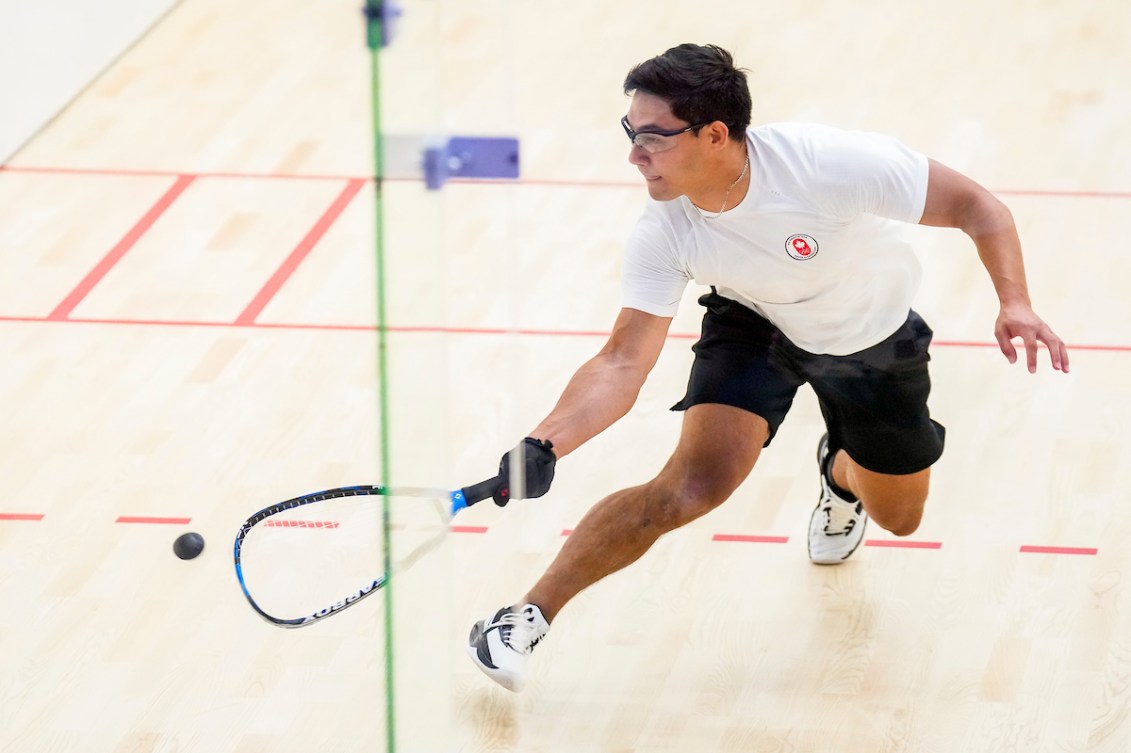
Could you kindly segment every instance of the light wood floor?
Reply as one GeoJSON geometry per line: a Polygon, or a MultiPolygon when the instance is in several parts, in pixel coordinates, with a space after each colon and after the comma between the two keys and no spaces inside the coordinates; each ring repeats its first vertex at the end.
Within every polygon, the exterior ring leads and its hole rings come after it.
{"type": "MultiPolygon", "coordinates": [[[[673,448],[680,419],[666,408],[682,395],[698,315],[691,290],[661,359],[633,414],[561,463],[553,492],[541,501],[469,510],[460,522],[487,531],[455,534],[395,589],[398,750],[830,753],[1123,753],[1131,749],[1131,499],[1127,484],[1131,409],[1131,138],[1131,6],[1115,0],[1036,4],[1022,1],[736,3],[407,0],[398,38],[382,57],[385,129],[407,140],[441,133],[519,136],[524,180],[514,185],[453,184],[434,194],[412,179],[388,185],[393,482],[452,487],[479,480],[551,406],[572,370],[597,349],[619,306],[619,250],[644,201],[617,119],[627,108],[619,86],[628,67],[684,40],[724,45],[750,70],[756,121],[807,120],[890,133],[998,191],[1018,218],[1036,308],[1073,347],[1070,375],[1010,367],[991,345],[995,298],[971,246],[959,232],[908,228],[927,271],[916,308],[935,326],[933,414],[950,430],[923,527],[900,548],[879,528],[849,565],[818,569],[806,561],[804,530],[817,490],[812,453],[821,429],[815,402],[806,392],[754,474],[725,507],[663,540],[641,561],[571,603],[532,658],[529,690],[516,696],[490,685],[462,654],[469,624],[524,593],[590,504],[612,490],[648,479],[673,448]]],[[[385,748],[383,614],[378,598],[310,630],[279,631],[259,621],[243,602],[233,577],[229,544],[239,523],[262,504],[322,487],[376,481],[378,448],[368,60],[357,2],[185,1],[0,171],[0,411],[0,752],[9,753],[378,751],[385,748]],[[198,560],[173,558],[172,538],[191,528],[209,542],[198,560]]]]}

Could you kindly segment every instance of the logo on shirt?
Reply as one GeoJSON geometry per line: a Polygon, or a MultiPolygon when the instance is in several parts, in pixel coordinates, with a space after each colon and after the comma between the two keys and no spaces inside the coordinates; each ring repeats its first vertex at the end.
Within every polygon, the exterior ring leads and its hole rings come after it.
{"type": "Polygon", "coordinates": [[[796,234],[789,237],[786,241],[785,246],[786,250],[790,257],[797,260],[806,260],[815,256],[819,249],[817,242],[813,237],[803,234],[796,234]]]}

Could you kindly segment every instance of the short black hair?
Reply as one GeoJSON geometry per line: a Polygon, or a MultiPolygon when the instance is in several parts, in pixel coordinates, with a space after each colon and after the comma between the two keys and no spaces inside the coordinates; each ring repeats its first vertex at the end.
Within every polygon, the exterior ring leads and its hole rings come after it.
{"type": "Polygon", "coordinates": [[[666,100],[675,116],[690,124],[720,121],[727,125],[732,139],[743,140],[751,120],[752,102],[744,70],[736,68],[729,52],[715,45],[681,44],[632,68],[624,81],[624,93],[629,96],[638,91],[666,100]]]}

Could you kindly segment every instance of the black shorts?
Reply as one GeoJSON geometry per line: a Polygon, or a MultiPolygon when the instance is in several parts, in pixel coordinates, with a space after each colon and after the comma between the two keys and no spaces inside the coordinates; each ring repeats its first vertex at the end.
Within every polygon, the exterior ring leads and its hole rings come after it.
{"type": "Polygon", "coordinates": [[[683,410],[700,403],[724,404],[750,411],[769,422],[769,444],[789,410],[798,387],[809,382],[817,396],[828,430],[831,451],[843,449],[861,466],[877,473],[910,474],[931,466],[942,454],[946,429],[930,418],[927,403],[930,388],[928,348],[933,332],[914,310],[896,332],[876,345],[848,356],[814,355],[796,346],[769,321],[741,304],[712,292],[698,299],[706,307],[700,340],[692,347],[695,354],[686,396],[671,410],[683,410]]]}

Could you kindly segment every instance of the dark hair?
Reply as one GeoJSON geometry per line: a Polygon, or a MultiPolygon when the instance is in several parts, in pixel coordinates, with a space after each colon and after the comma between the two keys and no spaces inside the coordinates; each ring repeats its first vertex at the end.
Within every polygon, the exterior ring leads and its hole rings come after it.
{"type": "Polygon", "coordinates": [[[624,82],[625,95],[630,95],[637,91],[653,95],[666,101],[677,118],[692,124],[721,121],[727,125],[732,139],[743,140],[751,119],[752,102],[744,70],[735,68],[730,52],[714,45],[682,44],[636,66],[629,72],[624,82]]]}

